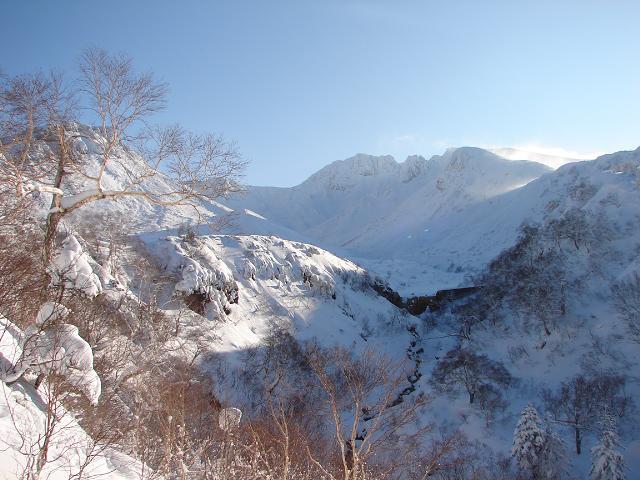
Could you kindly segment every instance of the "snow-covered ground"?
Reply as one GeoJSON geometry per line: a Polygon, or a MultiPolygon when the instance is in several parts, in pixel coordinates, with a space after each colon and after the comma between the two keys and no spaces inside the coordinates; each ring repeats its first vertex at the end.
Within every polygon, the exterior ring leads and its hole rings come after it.
{"type": "MultiPolygon", "coordinates": [[[[339,344],[357,351],[369,347],[399,359],[405,358],[410,344],[416,337],[407,329],[415,325],[425,352],[417,388],[434,396],[420,420],[462,430],[471,438],[507,455],[519,412],[531,401],[540,407],[542,386],[552,387],[589,365],[595,355],[602,370],[627,372],[629,393],[636,398],[640,390],[635,368],[640,360],[637,343],[630,341],[611,299],[610,286],[640,270],[640,150],[607,155],[596,160],[566,164],[555,171],[535,162],[508,160],[485,150],[462,147],[428,160],[414,156],[399,164],[390,157],[358,156],[329,165],[293,189],[252,187],[247,195],[222,203],[200,202],[193,207],[151,207],[134,197],[121,202],[98,201],[71,220],[70,229],[91,230],[98,238],[111,222],[132,226],[130,242],[170,279],[159,301],[171,316],[184,306],[182,300],[187,296],[202,316],[190,311],[183,320],[182,340],[186,349],[197,338],[210,354],[222,354],[232,368],[241,368],[241,352],[260,345],[277,326],[300,340],[316,338],[326,345],[339,344]],[[567,310],[558,321],[561,326],[546,338],[539,330],[520,328],[521,318],[503,305],[506,320],[499,327],[478,329],[469,346],[506,366],[518,382],[506,393],[506,410],[490,421],[459,392],[451,395],[436,392],[428,380],[437,361],[459,340],[446,313],[412,317],[386,300],[371,287],[376,276],[404,296],[423,295],[461,285],[471,285],[495,257],[516,243],[522,222],[548,224],[574,211],[583,212],[591,230],[583,233],[587,247],[577,249],[564,239],[559,245],[568,279],[579,281],[582,288],[569,292],[567,310]],[[224,233],[213,232],[207,224],[218,219],[230,224],[224,233]],[[598,348],[605,348],[599,359],[598,348]]],[[[632,478],[640,473],[640,427],[636,411],[630,412],[621,431],[632,478]]],[[[22,404],[24,417],[32,410],[32,425],[38,422],[37,394],[24,384],[4,385],[5,401],[0,413],[22,404]]],[[[107,173],[108,188],[121,188],[142,159],[124,150],[107,173]]],[[[99,281],[94,289],[108,291],[112,278],[104,274],[98,257],[86,261],[99,281]]],[[[576,477],[587,474],[588,454],[571,457],[576,477]]],[[[171,183],[160,175],[144,188],[170,192],[171,183]]],[[[7,439],[11,439],[11,418],[3,413],[0,419],[7,439]]],[[[1,454],[16,457],[8,468],[19,469],[18,446],[1,454]]],[[[91,142],[79,146],[91,162],[91,142]]],[[[244,393],[230,389],[224,398],[231,400],[244,393]]],[[[81,183],[67,185],[71,193],[82,190],[81,183]]],[[[590,433],[585,440],[585,453],[595,438],[590,433]]],[[[127,295],[141,295],[131,283],[127,295]]],[[[569,446],[570,431],[561,430],[569,446]]],[[[48,194],[42,193],[43,206],[48,194]]]]}
{"type": "Polygon", "coordinates": [[[372,279],[365,270],[318,247],[271,236],[242,236],[222,235],[200,236],[190,240],[178,237],[149,236],[145,238],[145,245],[150,254],[157,257],[159,264],[178,279],[169,299],[195,293],[205,294],[206,302],[203,314],[220,339],[209,346],[214,352],[223,353],[234,363],[240,362],[237,355],[248,349],[261,346],[274,328],[284,329],[300,340],[319,339],[324,345],[341,345],[355,352],[369,347],[397,359],[403,359],[412,339],[407,327],[417,324],[418,320],[391,304],[372,289],[372,279]]]}
{"type": "MultiPolygon", "coordinates": [[[[424,163],[432,169],[446,158],[460,168],[445,167],[444,173],[413,177],[408,185],[401,182],[389,188],[389,177],[403,175],[411,161],[397,165],[389,158],[359,157],[331,165],[294,189],[252,188],[247,199],[236,199],[237,205],[245,204],[269,218],[317,238],[317,243],[337,245],[332,248],[380,276],[404,296],[431,294],[440,289],[471,285],[494,257],[516,243],[522,223],[546,225],[577,211],[587,219],[586,231],[579,234],[592,245],[578,249],[570,244],[561,246],[568,277],[580,280],[581,287],[570,291],[567,312],[559,321],[561,328],[547,338],[538,331],[524,331],[514,325],[520,321],[506,310],[506,327],[478,331],[471,344],[475,350],[504,363],[520,383],[507,394],[508,406],[503,415],[488,428],[479,414],[473,414],[464,396],[437,395],[426,416],[441,424],[456,424],[471,438],[488,443],[493,449],[508,455],[514,426],[520,411],[531,401],[541,407],[541,388],[554,388],[595,361],[599,372],[627,372],[627,392],[635,399],[640,391],[634,367],[640,360],[639,346],[630,339],[625,325],[612,303],[611,287],[621,279],[628,278],[640,267],[640,150],[605,155],[596,160],[569,163],[550,173],[540,168],[535,179],[527,178],[531,164],[504,163],[479,150],[461,149],[424,163]],[[296,207],[314,212],[308,216],[296,213],[296,207]],[[520,178],[523,185],[510,184],[505,179],[520,178]],[[320,215],[321,228],[308,220],[320,215]],[[421,198],[426,185],[433,185],[437,186],[421,198]],[[487,187],[479,195],[475,187],[487,187]],[[421,187],[412,187],[411,182],[421,182],[421,187]],[[617,355],[607,353],[608,349],[617,350],[617,355]],[[495,176],[498,166],[505,171],[495,176]],[[515,352],[526,352],[516,359],[515,352]],[[463,161],[453,162],[460,154],[463,161]],[[343,241],[351,235],[354,241],[343,241]]],[[[439,325],[422,333],[426,353],[420,388],[432,393],[427,381],[437,360],[457,342],[453,329],[439,325]]],[[[637,413],[632,410],[623,423],[623,443],[630,472],[640,472],[640,436],[637,413]]],[[[556,425],[569,446],[571,472],[586,474],[590,460],[588,452],[596,437],[587,433],[583,455],[571,453],[571,431],[556,425]]]]}

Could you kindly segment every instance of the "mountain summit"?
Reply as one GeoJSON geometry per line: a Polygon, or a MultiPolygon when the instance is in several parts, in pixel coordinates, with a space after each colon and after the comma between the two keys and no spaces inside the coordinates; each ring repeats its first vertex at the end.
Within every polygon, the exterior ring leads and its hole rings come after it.
{"type": "Polygon", "coordinates": [[[420,156],[411,156],[401,163],[396,162],[393,157],[359,154],[348,159],[334,162],[318,171],[301,184],[293,188],[249,187],[247,195],[232,198],[228,203],[235,208],[247,208],[257,212],[274,222],[313,238],[324,246],[348,250],[366,256],[386,248],[396,240],[423,230],[427,222],[521,186],[552,170],[548,166],[528,161],[510,161],[481,148],[464,147],[450,150],[427,160],[420,156]]]}

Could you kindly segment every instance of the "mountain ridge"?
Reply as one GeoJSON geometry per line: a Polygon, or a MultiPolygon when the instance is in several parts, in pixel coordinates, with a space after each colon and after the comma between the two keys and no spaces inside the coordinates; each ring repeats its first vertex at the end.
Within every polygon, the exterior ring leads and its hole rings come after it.
{"type": "Polygon", "coordinates": [[[418,216],[417,223],[443,215],[451,211],[520,186],[552,170],[548,167],[534,162],[507,160],[481,148],[461,147],[427,159],[420,156],[410,156],[403,162],[397,162],[390,156],[376,156],[361,154],[329,164],[295,187],[249,187],[247,195],[231,197],[226,203],[234,208],[247,208],[262,215],[271,221],[315,239],[324,247],[340,249],[347,246],[358,255],[366,255],[377,241],[374,231],[382,225],[391,230],[409,212],[418,216]]]}

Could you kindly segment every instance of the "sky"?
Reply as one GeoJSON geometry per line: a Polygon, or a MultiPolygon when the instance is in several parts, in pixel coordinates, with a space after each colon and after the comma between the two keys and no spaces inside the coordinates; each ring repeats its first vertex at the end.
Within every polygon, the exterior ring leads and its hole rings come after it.
{"type": "Polygon", "coordinates": [[[433,155],[455,146],[509,146],[588,157],[602,153],[640,146],[640,36],[637,29],[640,2],[636,0],[385,0],[227,0],[111,0],[107,3],[87,0],[4,0],[0,28],[0,70],[12,74],[55,68],[74,77],[78,55],[87,47],[96,46],[131,56],[139,70],[150,71],[170,85],[168,108],[154,119],[161,123],[179,122],[195,132],[217,132],[234,141],[249,164],[245,181],[254,185],[294,186],[330,162],[360,153],[390,154],[400,161],[410,154],[433,155]]]}

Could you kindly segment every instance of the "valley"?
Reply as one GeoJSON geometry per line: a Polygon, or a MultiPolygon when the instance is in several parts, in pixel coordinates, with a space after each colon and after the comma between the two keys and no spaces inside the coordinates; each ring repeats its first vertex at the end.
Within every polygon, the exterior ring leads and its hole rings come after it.
{"type": "MultiPolygon", "coordinates": [[[[66,220],[67,229],[75,235],[74,252],[60,267],[82,255],[95,286],[83,293],[111,304],[156,305],[165,325],[127,323],[129,332],[116,341],[135,349],[154,344],[159,359],[185,362],[213,380],[215,397],[251,416],[264,400],[259,386],[273,376],[265,364],[249,377],[248,365],[260,365],[282,349],[339,348],[359,358],[375,353],[403,365],[404,377],[393,381],[377,410],[367,406],[353,441],[364,442],[368,424],[383,412],[409,405],[416,411],[403,428],[408,436],[429,423],[432,441],[460,441],[458,454],[507,458],[518,413],[530,402],[544,408],[546,395],[572,375],[586,374],[624,385],[624,398],[613,392],[612,402],[626,401],[622,431],[630,454],[640,449],[633,398],[639,386],[632,367],[638,360],[638,350],[616,306],[615,288],[632,288],[639,263],[640,227],[640,152],[621,152],[590,161],[569,164],[555,171],[531,162],[506,160],[484,150],[463,148],[426,160],[415,156],[400,164],[388,157],[359,156],[330,165],[293,190],[249,187],[247,192],[222,202],[199,201],[192,206],[151,208],[134,197],[123,202],[99,201],[66,220]],[[131,235],[109,237],[119,219],[126,219],[131,235]],[[466,363],[478,378],[461,381],[455,369],[466,363]]],[[[140,159],[122,150],[119,161],[106,170],[105,184],[115,191],[123,189],[140,159]]],[[[82,126],[84,142],[73,146],[91,163],[101,137],[82,126]]],[[[172,190],[171,180],[158,175],[144,189],[158,193],[172,190]]],[[[587,459],[567,450],[567,463],[575,471],[585,471],[587,459]]],[[[287,367],[277,376],[276,385],[302,374],[287,367]]],[[[71,177],[69,195],[81,195],[84,184],[71,177]]],[[[557,431],[568,440],[570,432],[558,418],[557,431]]],[[[37,204],[47,205],[46,193],[38,195],[37,204]]],[[[106,354],[98,345],[96,359],[106,354]]],[[[629,454],[631,469],[639,468],[629,454]]],[[[586,443],[592,430],[585,426],[586,443]]],[[[285,389],[293,396],[294,384],[285,389]]]]}

